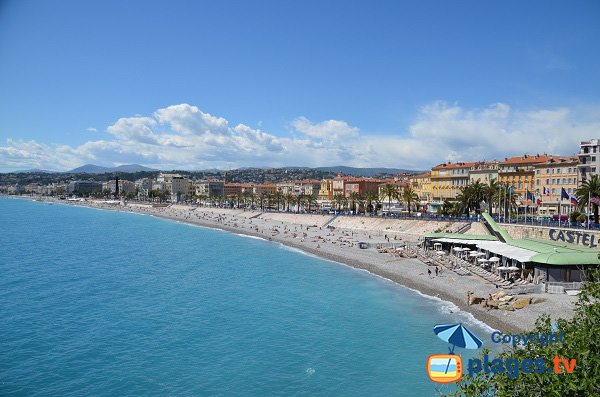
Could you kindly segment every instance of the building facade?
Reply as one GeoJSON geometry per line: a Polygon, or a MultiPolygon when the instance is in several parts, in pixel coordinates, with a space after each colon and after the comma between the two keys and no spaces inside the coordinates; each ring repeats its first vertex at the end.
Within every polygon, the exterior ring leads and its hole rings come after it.
{"type": "Polygon", "coordinates": [[[537,200],[538,215],[549,216],[561,214],[568,214],[574,210],[575,206],[571,203],[569,199],[561,199],[561,193],[563,188],[570,198],[574,195],[578,185],[578,174],[579,156],[573,156],[568,157],[562,156],[552,156],[542,163],[535,164],[534,168],[535,172],[535,196],[537,200]]]}
{"type": "Polygon", "coordinates": [[[536,205],[534,201],[527,198],[527,192],[534,195],[535,189],[535,165],[548,161],[551,156],[545,154],[541,155],[537,154],[535,155],[526,155],[507,158],[499,163],[498,178],[498,182],[506,186],[510,186],[517,197],[517,202],[520,207],[527,208],[536,205]]]}

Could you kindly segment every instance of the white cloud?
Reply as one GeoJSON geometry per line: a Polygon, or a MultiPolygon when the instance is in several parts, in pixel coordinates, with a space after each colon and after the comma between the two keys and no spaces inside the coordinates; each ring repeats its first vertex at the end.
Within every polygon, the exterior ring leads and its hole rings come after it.
{"type": "Polygon", "coordinates": [[[573,154],[577,151],[580,140],[596,137],[600,129],[600,107],[579,108],[575,111],[566,107],[550,109],[514,110],[508,104],[498,103],[479,109],[465,109],[456,104],[439,101],[422,106],[411,125],[397,135],[367,134],[341,120],[329,120],[314,122],[304,117],[298,117],[290,123],[295,132],[290,136],[279,136],[242,124],[231,127],[226,119],[203,112],[195,106],[181,104],[159,109],[150,116],[139,115],[119,119],[106,129],[112,138],[105,140],[91,140],[75,147],[63,144],[48,145],[32,141],[8,139],[4,146],[0,145],[0,170],[32,168],[69,169],[87,163],[110,164],[139,163],[157,168],[199,169],[217,167],[306,165],[311,166],[331,165],[378,166],[425,169],[444,161],[502,159],[507,156],[531,153],[573,154]]]}
{"type": "Polygon", "coordinates": [[[88,127],[86,130],[86,131],[91,132],[97,132],[97,129],[93,127],[88,127]]]}

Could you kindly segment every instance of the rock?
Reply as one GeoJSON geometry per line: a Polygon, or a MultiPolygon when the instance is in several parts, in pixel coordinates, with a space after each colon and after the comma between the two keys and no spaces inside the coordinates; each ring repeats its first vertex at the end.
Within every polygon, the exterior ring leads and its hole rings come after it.
{"type": "Polygon", "coordinates": [[[503,297],[507,296],[506,292],[502,291],[500,291],[491,295],[493,299],[498,300],[503,297]]]}
{"type": "Polygon", "coordinates": [[[513,307],[516,309],[521,309],[527,306],[531,303],[532,299],[533,298],[524,298],[522,299],[518,299],[512,303],[513,307]]]}
{"type": "Polygon", "coordinates": [[[512,305],[508,304],[503,304],[498,307],[499,311],[500,310],[514,311],[515,309],[512,305]]]}
{"type": "Polygon", "coordinates": [[[500,305],[500,301],[496,300],[488,300],[487,302],[487,306],[490,307],[495,308],[497,309],[500,305]]]}
{"type": "Polygon", "coordinates": [[[514,298],[511,296],[504,296],[497,299],[501,302],[508,302],[512,300],[514,298]]]}

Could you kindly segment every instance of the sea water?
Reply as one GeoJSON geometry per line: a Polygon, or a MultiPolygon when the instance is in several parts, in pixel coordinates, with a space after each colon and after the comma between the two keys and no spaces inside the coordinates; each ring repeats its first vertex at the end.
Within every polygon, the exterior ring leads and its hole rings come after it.
{"type": "MultiPolygon", "coordinates": [[[[437,386],[428,379],[425,362],[430,354],[448,352],[448,345],[436,337],[432,329],[435,324],[463,322],[489,346],[490,329],[447,302],[430,298],[363,271],[293,251],[275,243],[136,214],[11,199],[0,199],[0,395],[77,396],[85,395],[104,396],[178,395],[201,396],[435,396],[437,386]]],[[[457,348],[456,352],[470,357],[471,353],[457,348]]]]}

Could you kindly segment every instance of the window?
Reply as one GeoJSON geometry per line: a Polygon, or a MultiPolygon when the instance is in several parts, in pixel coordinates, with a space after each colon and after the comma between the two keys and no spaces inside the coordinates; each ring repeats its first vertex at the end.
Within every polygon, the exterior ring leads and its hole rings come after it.
{"type": "Polygon", "coordinates": [[[553,195],[556,194],[556,189],[554,188],[551,189],[553,195]]]}
{"type": "Polygon", "coordinates": [[[592,162],[595,162],[596,160],[596,156],[592,156],[591,159],[592,162]]]}
{"type": "Polygon", "coordinates": [[[550,180],[548,179],[546,179],[546,185],[549,185],[550,184],[550,180]]]}
{"type": "Polygon", "coordinates": [[[523,188],[521,187],[523,187],[521,182],[518,183],[518,188],[521,189],[523,188]]]}
{"type": "Polygon", "coordinates": [[[539,187],[540,183],[540,179],[536,179],[536,183],[539,187]]]}
{"type": "Polygon", "coordinates": [[[540,170],[538,170],[540,169],[536,170],[536,175],[539,175],[540,174],[540,170]]]}
{"type": "Polygon", "coordinates": [[[591,171],[592,173],[596,172],[596,167],[591,167],[591,171]]]}
{"type": "Polygon", "coordinates": [[[546,174],[549,174],[550,173],[550,169],[547,168],[546,170],[546,174]]]}

